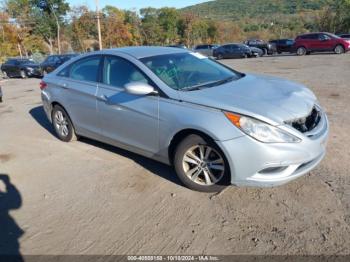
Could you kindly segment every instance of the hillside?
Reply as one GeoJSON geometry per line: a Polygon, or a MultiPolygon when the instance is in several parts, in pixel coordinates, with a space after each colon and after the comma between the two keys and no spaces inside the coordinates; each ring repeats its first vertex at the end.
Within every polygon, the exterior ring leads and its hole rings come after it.
{"type": "Polygon", "coordinates": [[[289,15],[296,14],[303,11],[312,11],[319,10],[327,4],[328,0],[309,0],[305,1],[301,0],[217,0],[190,6],[180,10],[184,12],[191,12],[200,16],[210,18],[217,20],[230,20],[246,18],[254,18],[265,17],[269,15],[289,15]]]}

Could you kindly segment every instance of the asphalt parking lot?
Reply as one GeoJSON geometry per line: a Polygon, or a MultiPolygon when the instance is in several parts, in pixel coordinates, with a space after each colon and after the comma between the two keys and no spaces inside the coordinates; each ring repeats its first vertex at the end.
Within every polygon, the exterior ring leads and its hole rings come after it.
{"type": "MultiPolygon", "coordinates": [[[[0,173],[10,176],[10,183],[19,191],[9,190],[7,201],[14,204],[1,209],[5,231],[0,237],[0,247],[14,252],[19,241],[21,254],[211,254],[215,255],[242,254],[350,254],[350,248],[350,85],[350,54],[340,55],[323,54],[302,57],[290,56],[280,56],[238,60],[223,60],[222,62],[240,71],[278,76],[303,83],[313,90],[328,114],[331,127],[327,155],[323,162],[309,174],[287,185],[276,188],[263,189],[230,187],[218,194],[208,194],[191,191],[181,185],[170,167],[119,149],[86,139],[68,144],[57,140],[49,123],[46,119],[41,105],[39,79],[13,79],[0,81],[4,95],[4,102],[0,104],[0,173]]],[[[5,191],[5,186],[0,180],[0,190],[5,191]]]]}

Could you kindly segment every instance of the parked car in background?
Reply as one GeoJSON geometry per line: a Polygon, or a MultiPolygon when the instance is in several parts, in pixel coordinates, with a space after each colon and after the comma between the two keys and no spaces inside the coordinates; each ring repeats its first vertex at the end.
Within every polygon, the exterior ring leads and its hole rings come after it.
{"type": "Polygon", "coordinates": [[[203,45],[197,45],[193,50],[196,52],[200,53],[209,57],[212,57],[213,55],[213,50],[218,47],[220,46],[218,45],[207,44],[203,45]]]}
{"type": "Polygon", "coordinates": [[[178,44],[176,45],[170,45],[166,47],[170,47],[183,49],[187,49],[187,46],[183,44],[178,44]]]}
{"type": "Polygon", "coordinates": [[[294,47],[298,56],[309,54],[313,52],[328,52],[332,51],[337,54],[342,54],[350,50],[350,41],[333,34],[324,32],[318,33],[311,33],[300,35],[296,38],[294,47]]]}
{"type": "Polygon", "coordinates": [[[278,40],[273,40],[269,41],[269,43],[274,44],[276,48],[276,52],[279,54],[286,52],[288,53],[292,53],[294,50],[293,45],[294,47],[294,39],[276,39],[278,40]]]}
{"type": "Polygon", "coordinates": [[[3,97],[1,85],[0,87],[0,103],[4,101],[3,100],[2,97],[3,97]]]}
{"type": "Polygon", "coordinates": [[[264,55],[264,52],[259,48],[246,46],[251,50],[252,54],[250,57],[260,57],[264,55]]]}
{"type": "Polygon", "coordinates": [[[339,37],[346,39],[350,39],[350,34],[343,34],[339,35],[339,37]]]}
{"type": "Polygon", "coordinates": [[[276,47],[274,44],[265,42],[265,41],[257,39],[252,39],[244,42],[244,44],[250,47],[255,47],[260,49],[263,51],[264,55],[271,55],[275,53],[276,51],[276,47]]]}
{"type": "Polygon", "coordinates": [[[242,44],[227,44],[220,46],[213,50],[213,56],[217,59],[236,58],[244,58],[251,57],[252,53],[251,49],[247,46],[242,44]]]}
{"type": "Polygon", "coordinates": [[[4,75],[8,77],[19,77],[23,78],[30,77],[38,77],[42,76],[40,65],[29,59],[15,58],[9,58],[3,65],[2,63],[1,69],[4,75]]]}
{"type": "Polygon", "coordinates": [[[180,49],[159,47],[128,47],[91,53],[81,56],[78,60],[69,61],[53,73],[46,75],[40,85],[44,110],[58,138],[65,142],[71,141],[78,135],[98,140],[128,150],[173,166],[180,180],[189,188],[201,191],[219,191],[229,184],[264,187],[284,184],[307,173],[318,165],[325,155],[329,128],[326,114],[312,92],[302,85],[278,78],[241,73],[199,54],[180,49]]]}
{"type": "Polygon", "coordinates": [[[43,75],[47,75],[46,74],[51,72],[64,63],[74,57],[78,55],[76,54],[67,54],[63,55],[50,55],[41,63],[41,67],[43,75]]]}

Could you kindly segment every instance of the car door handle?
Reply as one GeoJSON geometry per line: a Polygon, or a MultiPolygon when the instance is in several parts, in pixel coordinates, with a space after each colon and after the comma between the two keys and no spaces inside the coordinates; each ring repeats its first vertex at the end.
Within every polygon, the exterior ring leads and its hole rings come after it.
{"type": "Polygon", "coordinates": [[[66,83],[62,83],[61,86],[63,89],[68,89],[68,84],[66,83]]]}
{"type": "Polygon", "coordinates": [[[108,97],[105,95],[100,95],[98,98],[99,100],[104,102],[107,103],[108,101],[108,97]]]}

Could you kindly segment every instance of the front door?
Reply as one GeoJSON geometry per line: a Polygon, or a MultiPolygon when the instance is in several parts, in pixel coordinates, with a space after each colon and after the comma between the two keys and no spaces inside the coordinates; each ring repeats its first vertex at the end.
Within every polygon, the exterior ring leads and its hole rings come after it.
{"type": "Polygon", "coordinates": [[[102,81],[99,85],[97,94],[98,100],[97,107],[103,136],[107,139],[109,143],[123,145],[129,149],[147,155],[152,156],[158,152],[158,113],[159,97],[151,95],[142,96],[130,94],[125,91],[125,85],[132,82],[143,82],[152,85],[151,81],[148,78],[139,68],[129,61],[121,57],[115,56],[105,56],[103,66],[102,81]]]}

